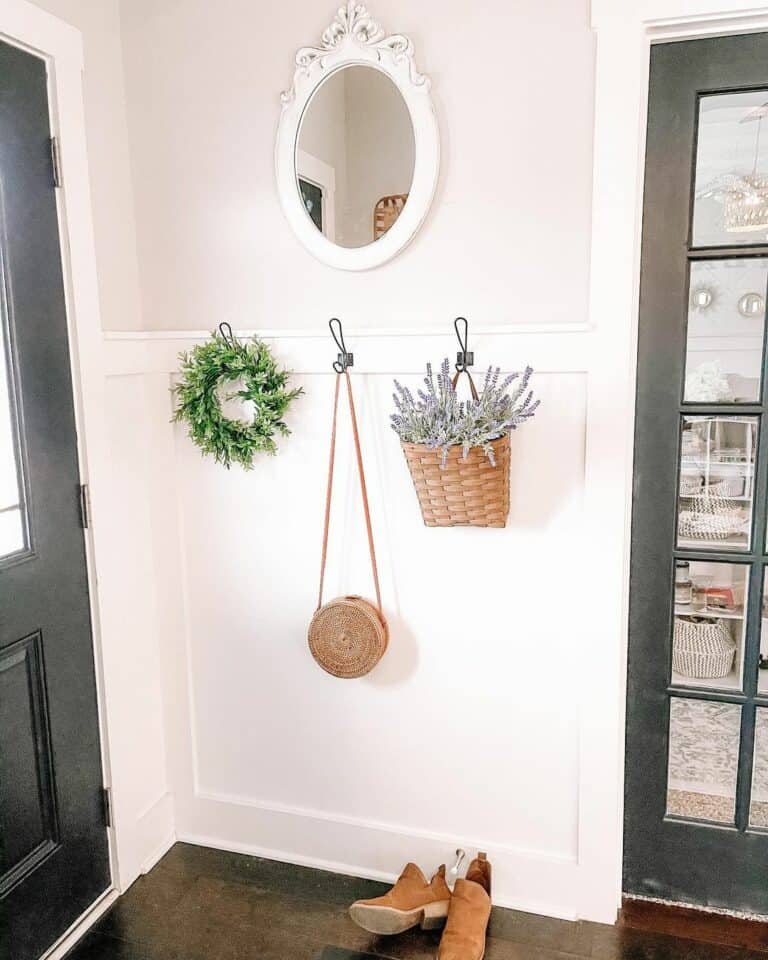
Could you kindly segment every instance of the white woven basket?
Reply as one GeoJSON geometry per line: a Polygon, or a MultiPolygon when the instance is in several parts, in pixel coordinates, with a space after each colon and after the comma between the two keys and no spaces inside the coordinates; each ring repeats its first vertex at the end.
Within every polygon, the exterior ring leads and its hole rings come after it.
{"type": "Polygon", "coordinates": [[[701,492],[703,481],[703,477],[699,474],[681,474],[680,479],[680,496],[692,496],[701,492]]]}
{"type": "Polygon", "coordinates": [[[707,493],[713,496],[727,497],[739,497],[744,494],[745,484],[744,477],[737,477],[724,477],[711,480],[709,484],[705,489],[707,493]]]}
{"type": "Polygon", "coordinates": [[[678,518],[678,532],[680,537],[693,539],[714,540],[726,539],[732,536],[747,533],[749,525],[742,512],[726,498],[708,495],[698,495],[691,497],[686,509],[680,511],[678,518]]]}
{"type": "Polygon", "coordinates": [[[695,618],[675,617],[674,622],[672,658],[673,670],[683,676],[701,679],[713,679],[727,676],[733,665],[736,647],[726,623],[721,620],[699,620],[695,618]]]}

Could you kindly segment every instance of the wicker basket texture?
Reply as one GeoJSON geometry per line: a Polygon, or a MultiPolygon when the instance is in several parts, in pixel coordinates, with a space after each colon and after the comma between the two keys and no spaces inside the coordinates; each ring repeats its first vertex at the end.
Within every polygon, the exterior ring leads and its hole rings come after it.
{"type": "Polygon", "coordinates": [[[683,496],[690,496],[700,493],[703,485],[703,477],[699,474],[681,475],[680,480],[680,494],[683,496]]]}
{"type": "Polygon", "coordinates": [[[508,433],[491,443],[497,465],[492,465],[481,447],[472,447],[464,460],[461,444],[449,448],[445,468],[441,469],[442,451],[413,443],[401,443],[416,491],[426,526],[456,526],[505,527],[509,512],[510,438],[508,433]]]}
{"type": "Polygon", "coordinates": [[[711,540],[727,539],[732,536],[748,533],[749,524],[743,513],[726,498],[704,494],[691,497],[686,510],[681,510],[678,519],[678,528],[679,536],[685,538],[711,540]]]}
{"type": "Polygon", "coordinates": [[[721,620],[712,621],[675,617],[674,622],[672,660],[673,670],[683,676],[701,679],[713,679],[727,676],[733,665],[736,647],[726,623],[721,620]]]}
{"type": "Polygon", "coordinates": [[[358,596],[348,596],[335,599],[319,608],[315,613],[309,627],[308,640],[311,653],[318,664],[327,672],[339,678],[358,678],[370,672],[386,651],[388,640],[388,631],[381,615],[374,604],[358,596]]]}
{"type": "Polygon", "coordinates": [[[739,497],[744,494],[745,486],[744,477],[737,477],[711,478],[709,484],[706,488],[707,493],[714,496],[729,497],[739,497]]]}
{"type": "Polygon", "coordinates": [[[408,198],[408,194],[384,196],[376,203],[374,209],[373,236],[374,241],[379,239],[393,226],[403,209],[408,198]]]}

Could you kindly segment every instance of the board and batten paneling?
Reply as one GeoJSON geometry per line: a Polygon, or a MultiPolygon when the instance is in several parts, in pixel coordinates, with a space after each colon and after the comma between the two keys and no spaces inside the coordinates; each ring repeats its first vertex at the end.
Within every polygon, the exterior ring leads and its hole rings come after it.
{"type": "MultiPolygon", "coordinates": [[[[110,726],[110,750],[131,758],[131,762],[115,764],[110,772],[115,808],[112,814],[121,836],[121,881],[126,887],[142,872],[152,866],[173,842],[175,827],[166,738],[167,720],[164,710],[164,683],[160,670],[162,641],[158,615],[165,601],[159,594],[155,573],[157,530],[153,522],[154,497],[162,479],[154,441],[157,409],[152,388],[157,376],[108,377],[105,382],[103,415],[109,444],[110,474],[103,486],[100,508],[94,518],[111,547],[106,575],[98,579],[103,609],[102,629],[106,700],[115,715],[131,720],[110,726]]],[[[167,378],[163,378],[164,392],[167,396],[167,378]]]]}
{"type": "MultiPolygon", "coordinates": [[[[141,487],[127,494],[145,503],[155,553],[152,574],[177,837],[371,877],[393,878],[409,858],[432,870],[458,847],[487,849],[495,865],[495,899],[500,903],[562,916],[595,915],[583,897],[585,841],[580,832],[581,703],[595,649],[589,622],[599,615],[600,591],[583,559],[585,448],[589,331],[577,327],[568,332],[482,332],[472,342],[478,361],[494,356],[508,370],[532,361],[541,408],[535,419],[513,435],[510,520],[506,530],[425,529],[397,439],[389,426],[393,375],[413,384],[420,378],[419,359],[454,353],[451,333],[414,332],[407,341],[388,335],[346,336],[356,355],[355,384],[385,604],[391,627],[390,649],[371,676],[344,682],[322,673],[306,650],[306,628],[315,605],[333,385],[333,346],[327,335],[270,335],[272,347],[306,391],[290,412],[291,435],[275,458],[262,458],[254,471],[226,470],[201,456],[180,427],[171,424],[171,386],[179,352],[205,336],[199,333],[105,335],[106,375],[117,392],[138,391],[131,430],[146,438],[145,468],[153,478],[151,499],[141,487]]],[[[328,594],[372,591],[347,412],[342,406],[328,594]]]]}

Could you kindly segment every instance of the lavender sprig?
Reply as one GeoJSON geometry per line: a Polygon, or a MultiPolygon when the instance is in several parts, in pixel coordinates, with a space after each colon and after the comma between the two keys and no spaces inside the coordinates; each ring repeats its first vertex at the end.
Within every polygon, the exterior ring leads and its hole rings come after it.
{"type": "Polygon", "coordinates": [[[528,385],[533,371],[531,367],[508,375],[500,382],[501,368],[488,367],[478,400],[459,401],[453,387],[449,362],[446,357],[441,364],[439,373],[435,376],[431,364],[427,364],[427,375],[423,381],[425,389],[418,389],[416,400],[408,388],[395,381],[394,405],[397,412],[391,415],[391,425],[402,441],[423,444],[429,448],[441,450],[441,469],[445,467],[450,446],[461,445],[464,460],[474,446],[482,447],[490,462],[495,466],[492,441],[515,429],[533,416],[539,405],[528,385]]]}

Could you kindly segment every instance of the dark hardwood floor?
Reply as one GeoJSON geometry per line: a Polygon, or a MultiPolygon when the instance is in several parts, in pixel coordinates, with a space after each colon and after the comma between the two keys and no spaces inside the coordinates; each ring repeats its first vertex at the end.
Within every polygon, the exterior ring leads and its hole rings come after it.
{"type": "MultiPolygon", "coordinates": [[[[347,907],[356,898],[377,896],[387,888],[382,884],[295,866],[178,843],[149,874],[139,879],[69,956],[67,960],[379,960],[432,960],[436,955],[440,933],[415,930],[393,937],[376,937],[354,926],[347,914],[347,907]]],[[[494,907],[485,960],[745,960],[768,956],[737,946],[721,946],[633,929],[551,919],[494,907]]]]}

